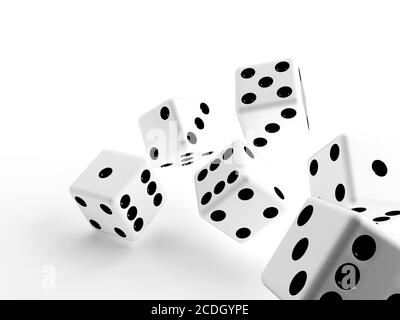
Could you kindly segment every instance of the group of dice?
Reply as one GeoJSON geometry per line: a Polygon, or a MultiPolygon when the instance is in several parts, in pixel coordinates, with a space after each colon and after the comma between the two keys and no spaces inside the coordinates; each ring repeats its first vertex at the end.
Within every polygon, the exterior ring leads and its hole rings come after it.
{"type": "MultiPolygon", "coordinates": [[[[374,299],[398,298],[400,290],[400,248],[393,239],[383,232],[376,224],[390,219],[400,213],[396,195],[397,183],[400,179],[400,159],[396,158],[397,142],[341,136],[310,160],[310,176],[312,196],[285,237],[263,273],[263,282],[279,297],[285,299],[315,299],[322,298],[345,299],[369,298],[374,299]]],[[[286,194],[277,170],[265,158],[279,159],[282,150],[295,145],[308,133],[308,120],[305,96],[299,69],[291,59],[241,68],[236,73],[236,112],[248,144],[238,141],[231,143],[197,172],[194,177],[199,213],[206,220],[239,242],[246,241],[284,212],[286,207],[286,194]]],[[[162,207],[165,197],[156,178],[158,171],[167,167],[189,166],[201,159],[210,157],[219,146],[206,138],[218,133],[210,106],[204,101],[181,99],[170,99],[142,116],[139,123],[147,152],[148,161],[138,157],[111,151],[102,151],[70,188],[71,194],[93,228],[131,240],[137,239],[162,207]]]]}
{"type": "Polygon", "coordinates": [[[309,160],[309,172],[312,197],[307,201],[265,269],[262,276],[264,284],[279,297],[283,299],[319,299],[323,300],[386,299],[400,301],[400,246],[398,241],[382,229],[381,225],[400,215],[400,202],[398,194],[400,182],[400,142],[382,139],[342,135],[330,143],[309,160]]]}

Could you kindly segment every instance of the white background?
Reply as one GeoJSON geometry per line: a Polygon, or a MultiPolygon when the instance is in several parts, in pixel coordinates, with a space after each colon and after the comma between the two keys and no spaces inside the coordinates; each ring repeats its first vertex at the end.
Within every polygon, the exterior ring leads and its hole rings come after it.
{"type": "Polygon", "coordinates": [[[204,97],[216,110],[223,129],[218,133],[227,141],[242,137],[234,110],[234,71],[238,67],[292,56],[301,64],[312,130],[310,140],[304,142],[305,150],[316,151],[340,133],[345,132],[400,138],[399,86],[400,62],[399,34],[400,26],[398,1],[267,1],[98,1],[15,1],[0,2],[0,282],[0,298],[158,298],[263,299],[276,298],[261,284],[261,272],[309,193],[306,175],[306,157],[298,157],[299,173],[292,178],[295,195],[287,215],[246,244],[238,244],[198,216],[192,178],[195,168],[165,170],[163,174],[168,200],[164,209],[138,242],[129,243],[91,230],[67,192],[70,185],[101,149],[113,149],[141,155],[144,150],[137,123],[140,115],[169,97],[204,97]],[[55,288],[47,287],[45,280],[49,270],[55,270],[55,288]]]}

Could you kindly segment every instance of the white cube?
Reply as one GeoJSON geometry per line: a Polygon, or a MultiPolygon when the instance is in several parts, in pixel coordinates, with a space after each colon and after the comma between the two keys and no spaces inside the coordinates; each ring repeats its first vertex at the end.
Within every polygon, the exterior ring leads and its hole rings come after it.
{"type": "Polygon", "coordinates": [[[330,201],[366,215],[378,223],[389,221],[393,218],[400,215],[400,201],[399,197],[400,181],[400,141],[394,140],[352,135],[340,135],[309,159],[309,173],[312,196],[321,198],[330,201]]]}
{"type": "Polygon", "coordinates": [[[112,151],[102,151],[83,173],[79,177],[70,188],[70,192],[84,215],[93,228],[129,240],[136,240],[143,232],[151,222],[162,206],[164,201],[161,188],[156,179],[155,174],[148,169],[146,162],[142,158],[112,151]]]}
{"type": "Polygon", "coordinates": [[[256,156],[247,145],[240,141],[236,141],[226,148],[209,163],[197,172],[195,176],[195,182],[199,212],[203,218],[236,240],[242,242],[247,240],[284,213],[287,201],[284,188],[275,176],[274,168],[256,156]]]}
{"type": "Polygon", "coordinates": [[[343,207],[321,199],[311,198],[304,205],[288,232],[264,270],[262,277],[264,284],[277,296],[282,299],[300,299],[304,300],[315,299],[338,301],[343,300],[351,300],[400,299],[400,247],[398,242],[386,234],[374,223],[360,214],[343,207]]]}
{"type": "Polygon", "coordinates": [[[201,100],[191,99],[169,99],[140,117],[139,122],[140,127],[150,165],[157,167],[180,166],[186,166],[191,164],[199,157],[210,154],[213,150],[215,136],[212,136],[213,128],[212,111],[207,103],[201,100]]]}
{"type": "Polygon", "coordinates": [[[278,61],[239,68],[236,72],[236,112],[246,139],[260,155],[267,159],[281,160],[290,150],[294,153],[299,146],[304,144],[308,136],[308,119],[305,95],[299,67],[292,59],[284,59],[278,61]]]}

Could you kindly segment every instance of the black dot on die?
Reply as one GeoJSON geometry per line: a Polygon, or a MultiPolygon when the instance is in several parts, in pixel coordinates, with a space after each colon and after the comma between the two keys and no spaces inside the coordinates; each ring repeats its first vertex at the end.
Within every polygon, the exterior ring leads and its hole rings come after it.
{"type": "Polygon", "coordinates": [[[344,201],[343,200],[345,196],[345,188],[343,184],[338,184],[335,190],[335,197],[338,202],[344,201]]]}
{"type": "Polygon", "coordinates": [[[181,165],[183,166],[188,166],[194,163],[193,161],[188,161],[190,162],[186,162],[181,165]]]}
{"type": "Polygon", "coordinates": [[[90,224],[96,229],[100,230],[101,228],[100,224],[94,220],[89,220],[90,224]]]}
{"type": "Polygon", "coordinates": [[[232,157],[233,153],[234,153],[234,149],[232,148],[227,149],[224,153],[223,156],[222,155],[223,160],[227,160],[232,157]]]}
{"type": "Polygon", "coordinates": [[[125,232],[118,228],[114,228],[115,233],[121,237],[124,238],[126,238],[126,236],[125,232]]]}
{"type": "Polygon", "coordinates": [[[141,175],[141,179],[142,183],[146,184],[150,179],[151,175],[150,171],[147,169],[143,171],[141,175]]]}
{"type": "Polygon", "coordinates": [[[108,167],[103,169],[99,172],[99,177],[101,178],[105,178],[109,177],[112,173],[113,172],[112,168],[108,167]]]}
{"type": "Polygon", "coordinates": [[[352,249],[353,254],[357,259],[361,261],[365,261],[371,259],[374,255],[376,251],[376,243],[374,239],[371,236],[367,235],[363,235],[361,236],[360,236],[353,242],[352,249]]]}
{"type": "Polygon", "coordinates": [[[164,106],[164,107],[161,108],[160,112],[160,116],[163,120],[167,120],[168,119],[170,115],[170,111],[169,108],[168,108],[164,106]]]}
{"type": "Polygon", "coordinates": [[[389,297],[388,297],[387,301],[398,302],[400,302],[400,293],[395,293],[397,294],[394,294],[389,297]]]}
{"type": "Polygon", "coordinates": [[[238,196],[240,200],[247,201],[251,199],[254,195],[254,191],[252,189],[248,188],[244,188],[238,192],[238,196]]]}
{"type": "Polygon", "coordinates": [[[251,234],[251,230],[248,228],[243,227],[243,228],[238,229],[236,232],[236,237],[240,239],[244,239],[249,237],[251,234]]]}
{"type": "Polygon", "coordinates": [[[252,151],[247,147],[245,145],[244,150],[249,157],[253,159],[254,159],[254,155],[252,151]]]}
{"type": "Polygon", "coordinates": [[[103,209],[101,210],[107,214],[112,215],[112,210],[107,206],[103,204],[100,204],[100,208],[103,209]]]}
{"type": "Polygon", "coordinates": [[[360,279],[360,272],[357,266],[353,264],[349,263],[348,263],[341,265],[337,270],[335,274],[335,281],[337,285],[340,289],[345,290],[355,289],[360,279]],[[344,281],[345,278],[352,281],[350,282],[352,283],[348,283],[344,281]],[[348,278],[351,274],[351,279],[348,278]],[[356,276],[353,278],[352,276],[356,276]]]}
{"type": "Polygon", "coordinates": [[[162,202],[163,198],[161,194],[159,193],[157,193],[154,197],[153,202],[154,206],[159,207],[162,202]]]}
{"type": "Polygon", "coordinates": [[[194,121],[197,128],[200,130],[204,129],[205,125],[204,126],[204,122],[201,118],[197,117],[196,117],[194,121]]]}
{"type": "Polygon", "coordinates": [[[211,192],[208,192],[204,194],[201,199],[201,204],[204,205],[208,204],[210,201],[212,197],[212,196],[211,192]]]}
{"type": "Polygon", "coordinates": [[[130,202],[131,200],[129,195],[127,194],[126,194],[122,196],[120,200],[120,206],[122,209],[126,209],[130,204],[130,202]]]}
{"type": "Polygon", "coordinates": [[[367,209],[363,207],[355,207],[357,208],[352,208],[352,210],[360,213],[365,212],[367,209]]]}
{"type": "Polygon", "coordinates": [[[300,226],[300,227],[305,225],[310,219],[313,213],[314,209],[312,205],[307,205],[301,212],[298,217],[297,221],[297,225],[300,226]]]}
{"type": "Polygon", "coordinates": [[[133,227],[134,229],[134,231],[138,232],[143,228],[144,222],[142,218],[138,218],[134,223],[133,227]]]}
{"type": "Polygon", "coordinates": [[[208,170],[206,169],[204,169],[200,171],[198,175],[197,180],[200,182],[204,180],[207,176],[208,174],[208,170]]]}
{"type": "Polygon", "coordinates": [[[85,207],[87,206],[86,202],[81,198],[77,196],[76,195],[75,200],[80,206],[85,207]]]}
{"type": "Polygon", "coordinates": [[[219,222],[223,221],[226,217],[226,213],[224,211],[220,210],[215,210],[217,211],[213,211],[210,216],[211,220],[215,222],[219,222]]]}
{"type": "Polygon", "coordinates": [[[280,128],[279,124],[274,123],[270,123],[265,126],[265,131],[269,133],[275,133],[279,131],[280,129],[280,128]]]}
{"type": "Polygon", "coordinates": [[[279,210],[275,207],[270,207],[266,208],[263,212],[263,216],[268,219],[270,219],[274,218],[279,214],[279,210]]]}
{"type": "Polygon", "coordinates": [[[200,104],[200,108],[202,112],[202,113],[208,115],[210,112],[210,110],[207,104],[203,102],[200,104]]]}
{"type": "Polygon", "coordinates": [[[213,151],[208,151],[210,152],[203,153],[202,156],[206,156],[210,155],[214,153],[213,151]]]}
{"type": "Polygon", "coordinates": [[[276,187],[275,186],[274,190],[278,197],[282,199],[283,200],[285,199],[284,195],[280,189],[276,187]]]}
{"type": "Polygon", "coordinates": [[[247,79],[248,79],[254,76],[255,74],[255,70],[252,68],[247,68],[243,70],[242,69],[241,76],[242,78],[247,79]]]}
{"type": "Polygon", "coordinates": [[[236,170],[232,171],[228,176],[227,180],[228,184],[230,184],[234,183],[237,179],[239,175],[239,172],[236,170]]]}
{"type": "Polygon", "coordinates": [[[372,164],[372,169],[377,176],[382,177],[386,176],[388,171],[386,164],[382,161],[380,160],[374,160],[372,164]]]}
{"type": "Polygon", "coordinates": [[[149,183],[147,187],[147,191],[148,195],[152,195],[156,192],[157,186],[157,184],[153,181],[149,183]]]}
{"type": "Polygon", "coordinates": [[[163,168],[168,167],[174,165],[171,163],[167,163],[162,165],[161,164],[161,168],[163,168]]]}
{"type": "Polygon", "coordinates": [[[293,108],[284,108],[286,109],[282,110],[281,115],[283,118],[287,119],[291,119],[295,117],[297,113],[293,108]]]}
{"type": "Polygon", "coordinates": [[[263,146],[267,145],[268,141],[264,138],[260,137],[257,138],[253,140],[253,145],[257,147],[265,147],[263,146]]]}
{"type": "Polygon", "coordinates": [[[221,160],[220,159],[216,159],[212,161],[210,165],[210,171],[214,171],[217,170],[221,163],[221,160]]]}
{"type": "Polygon", "coordinates": [[[241,100],[243,104],[250,104],[256,101],[256,95],[253,93],[247,93],[242,96],[241,100]]]}
{"type": "Polygon", "coordinates": [[[318,172],[319,166],[318,161],[315,159],[313,159],[310,164],[310,168],[309,169],[311,176],[315,176],[318,172]]]}
{"type": "Polygon", "coordinates": [[[390,217],[386,216],[380,216],[382,217],[377,217],[372,220],[375,222],[379,222],[377,223],[381,222],[384,222],[390,220],[390,217]]]}
{"type": "Polygon", "coordinates": [[[270,77],[266,76],[266,77],[261,78],[258,83],[261,88],[266,88],[270,87],[273,83],[273,79],[270,77]]]}
{"type": "Polygon", "coordinates": [[[290,66],[289,62],[285,61],[282,61],[278,63],[275,66],[275,70],[278,72],[283,72],[287,71],[290,67],[290,66]]]}
{"type": "Polygon", "coordinates": [[[290,87],[286,86],[279,88],[277,92],[278,97],[282,98],[286,98],[290,96],[292,93],[292,89],[290,87]]]}
{"type": "Polygon", "coordinates": [[[197,136],[192,132],[188,132],[187,136],[187,140],[192,144],[196,144],[197,142],[197,136]]]}
{"type": "Polygon", "coordinates": [[[132,221],[133,220],[136,218],[138,210],[137,209],[135,206],[133,206],[128,209],[127,216],[128,220],[132,221]]]}
{"type": "Polygon", "coordinates": [[[308,248],[309,244],[309,240],[306,238],[302,238],[304,239],[299,240],[295,246],[292,252],[292,259],[295,261],[301,259],[306,252],[308,248]]]}
{"type": "Polygon", "coordinates": [[[181,154],[181,158],[183,158],[191,156],[193,153],[191,152],[187,153],[186,153],[182,155],[181,154]]]}
{"type": "Polygon", "coordinates": [[[214,189],[214,193],[217,195],[221,193],[224,190],[225,186],[225,182],[223,181],[219,181],[221,182],[218,182],[214,189]]]}
{"type": "Polygon", "coordinates": [[[304,287],[306,283],[307,279],[307,273],[304,271],[300,271],[294,276],[290,284],[289,289],[289,293],[293,296],[297,295],[304,287]]]}
{"type": "Polygon", "coordinates": [[[340,153],[340,149],[338,145],[336,144],[332,145],[332,146],[330,150],[330,157],[332,161],[336,161],[339,157],[340,153]]]}
{"type": "Polygon", "coordinates": [[[341,301],[343,300],[340,294],[334,291],[330,291],[328,292],[327,292],[320,297],[320,300],[331,301],[341,301]]]}
{"type": "Polygon", "coordinates": [[[158,158],[159,154],[159,152],[157,148],[156,147],[152,147],[150,150],[150,157],[152,160],[156,160],[158,158]]]}
{"type": "Polygon", "coordinates": [[[400,215],[400,211],[392,211],[385,213],[385,215],[390,217],[400,215]]]}

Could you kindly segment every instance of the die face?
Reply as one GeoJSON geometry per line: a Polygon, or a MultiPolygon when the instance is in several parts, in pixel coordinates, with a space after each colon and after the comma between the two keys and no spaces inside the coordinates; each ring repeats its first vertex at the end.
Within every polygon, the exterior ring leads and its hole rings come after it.
{"type": "Polygon", "coordinates": [[[267,158],[284,153],[289,146],[293,147],[297,145],[294,141],[304,141],[308,135],[308,123],[305,94],[298,67],[292,60],[287,59],[270,63],[241,68],[236,71],[236,110],[243,131],[247,141],[262,155],[267,158]],[[264,83],[267,78],[269,82],[264,83]]]}
{"type": "MultiPolygon", "coordinates": [[[[195,178],[196,189],[198,198],[207,193],[213,191],[209,188],[221,181],[225,181],[226,184],[231,185],[241,180],[244,176],[244,170],[247,159],[246,158],[252,159],[247,153],[243,154],[240,149],[248,148],[243,143],[236,141],[231,144],[218,154],[212,156],[212,160],[203,167],[196,173],[195,178]],[[238,174],[242,171],[242,175],[238,174]],[[230,175],[229,181],[228,183],[228,178],[230,175]]],[[[210,201],[202,207],[204,209],[211,205],[213,201],[210,201]]],[[[248,153],[254,157],[249,148],[248,153]]]]}
{"type": "Polygon", "coordinates": [[[154,171],[150,171],[147,167],[140,167],[140,174],[136,175],[132,181],[116,200],[115,202],[120,210],[121,216],[127,225],[127,229],[132,239],[133,240],[138,239],[162,207],[164,202],[164,194],[162,188],[159,183],[156,175],[154,171]]]}
{"type": "Polygon", "coordinates": [[[154,174],[147,169],[143,160],[139,158],[115,152],[105,151],[100,154],[70,188],[70,193],[89,222],[92,227],[98,230],[115,235],[128,240],[136,240],[150,223],[163,204],[163,197],[161,189],[156,180],[154,174]],[[99,167],[103,167],[104,163],[109,166],[105,167],[113,170],[102,171],[100,176],[96,175],[99,167]]]}
{"type": "Polygon", "coordinates": [[[344,206],[348,208],[357,207],[356,200],[354,194],[353,181],[351,173],[349,153],[348,152],[348,139],[345,135],[341,135],[326,146],[309,160],[309,171],[311,191],[312,196],[321,198],[344,206]]]}
{"type": "Polygon", "coordinates": [[[363,221],[350,237],[348,245],[344,247],[339,256],[331,265],[321,289],[316,293],[315,298],[325,300],[382,300],[391,299],[400,294],[400,247],[395,241],[383,233],[380,228],[368,221],[363,221]]]}
{"type": "Polygon", "coordinates": [[[319,199],[312,198],[307,201],[265,269],[262,276],[264,284],[281,299],[315,299],[317,294],[321,291],[321,285],[326,277],[331,264],[335,262],[342,248],[348,244],[349,239],[360,224],[354,213],[347,209],[319,199]]]}
{"type": "Polygon", "coordinates": [[[300,77],[298,72],[298,68],[291,59],[284,59],[284,60],[244,67],[236,70],[236,97],[238,110],[245,112],[250,109],[261,107],[266,108],[284,104],[289,105],[295,105],[302,99],[300,83],[300,77]]]}
{"type": "Polygon", "coordinates": [[[253,152],[244,144],[237,141],[223,150],[220,154],[195,175],[195,182],[200,215],[206,220],[239,242],[246,241],[284,212],[285,195],[279,187],[265,182],[265,177],[271,177],[265,169],[265,164],[256,159],[253,152]]]}
{"type": "Polygon", "coordinates": [[[136,240],[139,236],[143,228],[141,227],[134,230],[132,225],[127,217],[127,211],[129,209],[132,214],[134,205],[130,206],[126,211],[115,204],[100,201],[86,194],[78,194],[75,192],[71,192],[71,193],[81,210],[83,214],[93,228],[100,231],[111,234],[130,241],[136,240]]]}
{"type": "Polygon", "coordinates": [[[210,129],[214,124],[211,119],[213,113],[210,106],[206,101],[197,99],[173,99],[178,113],[179,121],[181,122],[183,131],[182,134],[189,149],[191,150],[208,151],[207,148],[210,142],[207,133],[210,132],[210,129]]]}
{"type": "Polygon", "coordinates": [[[175,158],[178,153],[185,151],[185,142],[182,137],[182,125],[179,120],[177,111],[173,100],[169,99],[140,117],[139,124],[146,149],[147,157],[150,164],[154,166],[160,166],[169,164],[174,165],[176,160],[175,158]]]}
{"type": "Polygon", "coordinates": [[[311,192],[313,196],[325,199],[362,213],[379,223],[388,221],[395,217],[400,215],[400,204],[395,193],[399,183],[400,173],[398,164],[400,159],[395,150],[400,146],[396,141],[342,135],[330,143],[310,159],[309,166],[311,192]]]}
{"type": "Polygon", "coordinates": [[[211,120],[212,113],[209,104],[201,100],[193,99],[171,99],[142,116],[139,121],[149,160],[152,165],[162,167],[186,165],[181,162],[188,155],[194,155],[193,159],[211,151],[212,141],[209,140],[210,133],[214,124],[211,120]]]}
{"type": "Polygon", "coordinates": [[[84,172],[80,175],[71,188],[76,192],[90,192],[94,197],[105,201],[111,202],[130,181],[133,177],[139,173],[141,167],[145,167],[146,163],[142,158],[114,151],[105,150],[100,153],[92,162],[84,172]]]}
{"type": "Polygon", "coordinates": [[[400,186],[400,156],[397,151],[400,149],[400,142],[395,140],[372,138],[357,136],[351,136],[348,138],[349,144],[348,149],[350,153],[351,167],[354,184],[355,197],[358,201],[363,200],[368,202],[390,204],[399,205],[397,191],[400,186]]]}

